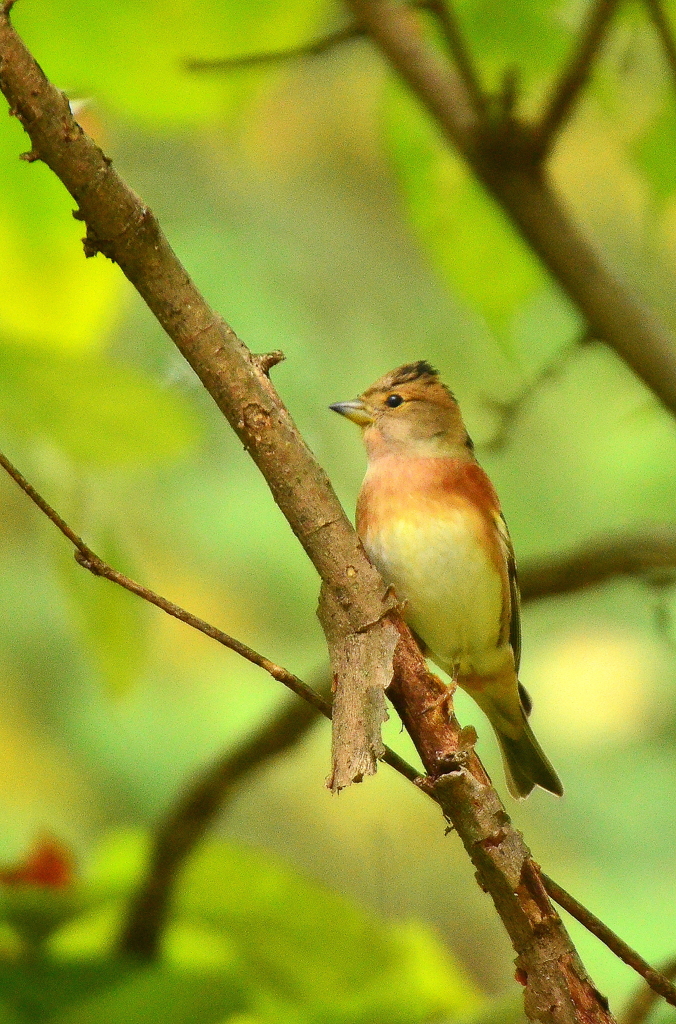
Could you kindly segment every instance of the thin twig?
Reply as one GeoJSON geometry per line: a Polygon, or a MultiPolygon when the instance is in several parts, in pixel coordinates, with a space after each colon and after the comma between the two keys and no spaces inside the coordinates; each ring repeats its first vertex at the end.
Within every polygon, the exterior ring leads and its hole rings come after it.
{"type": "MultiPolygon", "coordinates": [[[[640,986],[634,995],[629,1001],[618,1019],[618,1024],[644,1024],[652,1010],[658,998],[658,994],[654,988],[640,986]]],[[[671,958],[663,963],[660,969],[660,975],[669,980],[676,978],[676,958],[671,958]]]]}
{"type": "Polygon", "coordinates": [[[357,24],[352,24],[311,42],[282,50],[249,54],[231,57],[207,59],[196,58],[186,61],[185,66],[187,71],[202,72],[207,71],[228,72],[287,61],[305,57],[321,56],[344,43],[365,36],[365,30],[357,24]]]}
{"type": "MultiPolygon", "coordinates": [[[[4,455],[0,452],[0,464],[26,494],[76,548],[75,559],[83,568],[120,586],[209,637],[265,671],[295,693],[328,719],[332,717],[331,703],[297,676],[216,627],[114,569],[102,560],[75,532],[4,455]]],[[[421,773],[387,746],[382,760],[411,781],[418,782],[421,773]]]]}
{"type": "Polygon", "coordinates": [[[676,41],[663,4],[660,0],[644,0],[650,17],[656,29],[666,56],[670,71],[676,85],[676,41]]]}
{"type": "MultiPolygon", "coordinates": [[[[190,58],[184,64],[186,70],[197,72],[206,71],[229,72],[291,61],[298,59],[323,55],[347,42],[366,36],[366,31],[357,21],[304,44],[279,50],[246,54],[222,58],[190,58]]],[[[411,6],[423,10],[427,9],[437,16],[450,43],[448,20],[443,0],[413,0],[411,6]]]]}
{"type": "Polygon", "coordinates": [[[467,48],[452,0],[429,0],[427,6],[436,17],[439,22],[449,49],[459,74],[466,88],[477,118],[484,112],[486,104],[486,98],[479,79],[478,73],[467,48]]]}
{"type": "Polygon", "coordinates": [[[58,514],[36,490],[4,454],[0,453],[0,465],[27,495],[56,526],[60,531],[76,548],[83,556],[97,558],[85,543],[58,514]]]}
{"type": "Polygon", "coordinates": [[[482,450],[493,454],[503,450],[508,444],[520,416],[544,385],[557,377],[563,370],[571,358],[578,353],[582,346],[591,341],[589,331],[585,330],[560,349],[549,362],[545,364],[519,393],[516,397],[508,401],[503,402],[487,399],[488,404],[500,414],[500,422],[497,429],[489,441],[481,446],[482,450]]]}
{"type": "Polygon", "coordinates": [[[198,630],[265,671],[311,704],[321,713],[330,718],[330,704],[292,673],[268,659],[233,637],[114,569],[102,560],[62,518],[4,455],[0,452],[0,464],[18,485],[76,548],[75,560],[94,575],[104,577],[159,608],[171,616],[198,630]]]}
{"type": "Polygon", "coordinates": [[[540,874],[549,896],[588,930],[598,938],[620,959],[643,977],[652,990],[663,997],[671,1005],[676,1006],[676,988],[668,978],[654,969],[635,951],[598,918],[560,886],[544,873],[540,874]]]}
{"type": "Polygon", "coordinates": [[[589,77],[594,63],[600,51],[611,19],[620,0],[596,0],[591,5],[568,62],[552,88],[539,121],[535,127],[535,153],[541,161],[549,154],[589,77]]]}

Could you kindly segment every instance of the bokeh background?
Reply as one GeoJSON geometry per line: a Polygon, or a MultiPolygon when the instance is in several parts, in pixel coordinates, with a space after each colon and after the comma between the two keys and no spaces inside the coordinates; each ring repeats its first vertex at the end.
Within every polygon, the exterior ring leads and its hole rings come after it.
{"type": "MultiPolygon", "coordinates": [[[[231,56],[295,47],[347,22],[340,3],[224,0],[140,0],[129,4],[20,0],[12,19],[52,81],[78,103],[79,118],[154,212],[197,285],[254,351],[284,350],[273,381],[351,514],[365,465],[358,432],[327,410],[401,362],[424,358],[436,365],[459,399],[481,460],[496,484],[521,562],[621,529],[647,530],[675,519],[676,433],[673,419],[615,355],[598,342],[579,346],[580,318],[363,39],[323,55],[224,73],[188,73],[185,59],[231,56]],[[505,421],[500,408],[523,394],[517,413],[505,421]]],[[[102,258],[84,260],[72,201],[45,166],[16,159],[29,145],[16,119],[0,118],[0,442],[2,449],[97,552],[111,563],[311,681],[321,674],[326,652],[315,612],[319,581],[246,453],[117,267],[102,258]]],[[[32,980],[25,952],[54,893],[30,913],[7,885],[3,950],[4,1020],[413,1021],[511,1011],[518,994],[508,940],[463,851],[430,802],[389,770],[335,798],[327,792],[329,726],[318,722],[299,746],[250,776],[226,811],[197,873],[203,899],[174,920],[166,957],[184,971],[175,993],[166,977],[152,997],[100,979],[64,986],[32,980]],[[359,978],[383,942],[397,943],[417,1000],[411,1007],[383,967],[379,995],[346,1001],[348,960],[359,978]],[[192,973],[205,965],[238,995],[209,1001],[192,973]],[[248,943],[254,933],[279,962],[253,976],[248,943]],[[271,902],[250,904],[258,880],[271,902]],[[134,997],[158,1016],[133,1016],[134,997]],[[279,924],[297,917],[303,940],[279,924]],[[210,923],[203,907],[224,906],[210,923]]],[[[0,859],[20,861],[40,836],[56,836],[76,857],[74,898],[57,913],[40,950],[55,978],[82,962],[102,964],[143,853],[143,837],[197,772],[281,706],[287,694],[263,672],[74,564],[69,546],[8,479],[0,478],[0,859]]],[[[533,695],[535,728],[567,787],[561,802],[542,792],[508,809],[544,868],[654,963],[676,952],[676,603],[670,577],[623,581],[525,606],[522,680],[533,695]]],[[[597,70],[552,158],[552,173],[570,208],[616,269],[676,327],[676,113],[674,84],[642,5],[627,4],[615,20],[597,70]]],[[[536,111],[588,7],[574,0],[458,0],[457,9],[487,87],[496,88],[505,68],[519,68],[524,111],[536,111]]],[[[638,979],[573,922],[570,930],[597,985],[618,1008],[638,979]]],[[[502,774],[490,729],[461,694],[458,715],[479,728],[479,751],[503,792],[502,774]]],[[[394,717],[386,741],[411,759],[416,758],[394,717]]]]}

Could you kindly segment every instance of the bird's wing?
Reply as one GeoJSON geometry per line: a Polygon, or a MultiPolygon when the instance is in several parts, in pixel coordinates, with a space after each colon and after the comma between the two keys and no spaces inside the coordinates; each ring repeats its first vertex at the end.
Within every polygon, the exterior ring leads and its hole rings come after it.
{"type": "Polygon", "coordinates": [[[509,586],[509,608],[504,611],[508,619],[508,638],[514,654],[515,667],[518,674],[520,662],[521,650],[520,592],[518,584],[516,563],[512,544],[508,529],[503,515],[499,512],[495,519],[501,545],[506,562],[509,586]]]}
{"type": "Polygon", "coordinates": [[[519,668],[521,649],[520,598],[514,552],[508,529],[500,508],[498,497],[488,477],[478,463],[472,462],[455,466],[449,490],[462,494],[478,509],[488,517],[494,528],[497,542],[495,551],[503,581],[504,592],[501,629],[502,641],[509,641],[513,651],[516,672],[519,668]]]}

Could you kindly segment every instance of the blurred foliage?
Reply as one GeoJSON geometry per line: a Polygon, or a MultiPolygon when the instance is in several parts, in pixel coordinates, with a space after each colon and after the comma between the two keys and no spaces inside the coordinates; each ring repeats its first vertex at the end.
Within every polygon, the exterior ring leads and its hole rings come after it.
{"type": "Polygon", "coordinates": [[[191,862],[179,886],[174,914],[165,931],[162,962],[150,968],[115,961],[111,954],[125,903],[146,864],[142,838],[126,834],[107,841],[87,881],[74,881],[65,889],[26,883],[5,883],[3,916],[14,928],[19,942],[0,955],[0,988],[10,1020],[63,1022],[160,1021],[190,1024],[219,1021],[353,1023],[387,1020],[397,1024],[469,1016],[483,1005],[481,997],[428,930],[412,922],[387,925],[377,922],[342,897],[305,880],[254,850],[209,842],[191,862]]]}
{"type": "MultiPolygon", "coordinates": [[[[288,360],[274,370],[274,382],[350,510],[364,470],[359,437],[326,410],[401,362],[425,357],[436,364],[459,397],[480,455],[498,488],[520,560],[560,549],[610,530],[674,520],[676,436],[672,419],[623,365],[600,344],[576,348],[580,318],[414,102],[362,40],[327,55],[217,75],[187,73],[185,60],[275,51],[311,40],[347,21],[340,4],[233,0],[139,0],[122,4],[20,0],[12,17],[49,77],[78,103],[78,118],[158,215],[172,244],[206,296],[256,352],[282,347],[288,360]],[[525,393],[501,449],[485,448],[502,427],[500,406],[525,393]],[[568,349],[553,375],[539,375],[568,349]]],[[[112,829],[149,826],[196,771],[279,706],[279,686],[256,669],[76,566],[66,543],[8,480],[0,478],[0,806],[2,859],[17,860],[42,831],[60,835],[86,865],[79,882],[59,891],[6,887],[0,942],[0,1021],[400,1021],[471,1018],[504,1024],[515,1020],[512,951],[458,844],[420,793],[387,772],[334,800],[322,789],[328,761],[328,728],[320,724],[300,748],[249,779],[220,825],[232,842],[203,849],[184,874],[161,965],[139,971],[110,958],[111,941],[142,859],[134,840],[96,852],[112,829]],[[441,933],[462,970],[445,958],[429,927],[441,933]],[[302,878],[304,874],[357,900],[363,909],[302,878]],[[285,869],[255,848],[286,858],[285,869]]],[[[93,548],[113,564],[310,679],[325,655],[315,615],[317,579],[247,456],[116,268],[101,257],[84,260],[70,197],[44,166],[16,159],[29,146],[15,118],[0,123],[0,446],[93,548]]],[[[537,731],[565,781],[566,797],[558,803],[541,793],[510,810],[546,869],[655,963],[674,952],[676,786],[675,601],[672,587],[623,582],[524,609],[524,681],[534,696],[537,731]]],[[[618,271],[676,327],[675,89],[642,4],[624,3],[583,100],[553,154],[550,171],[571,210],[618,271]]],[[[485,84],[494,91],[517,68],[518,110],[532,115],[544,99],[588,6],[583,0],[505,0],[457,0],[458,15],[485,84]]],[[[598,986],[616,1003],[635,985],[628,971],[575,924],[572,933],[598,986]]],[[[481,753],[501,786],[499,758],[476,709],[459,697],[459,716],[478,724],[481,753]]],[[[386,739],[409,759],[416,756],[393,720],[386,739]]]]}

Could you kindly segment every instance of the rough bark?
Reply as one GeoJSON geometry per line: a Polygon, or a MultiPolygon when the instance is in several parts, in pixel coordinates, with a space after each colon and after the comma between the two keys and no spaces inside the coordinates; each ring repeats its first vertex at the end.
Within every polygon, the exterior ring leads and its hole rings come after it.
{"type": "Polygon", "coordinates": [[[382,615],[392,606],[379,575],[369,562],[325,474],[315,460],[268,377],[271,366],[282,358],[281,353],[254,356],[220,315],[210,309],[171,248],[152,212],[116,173],[111,161],[73,119],[66,96],[52,86],[10,25],[7,4],[0,19],[0,87],[31,139],[30,161],[40,159],[54,171],[77,203],[76,217],[86,223],[85,255],[101,253],[119,265],[204,385],[263,474],[276,501],[342,612],[339,622],[344,634],[339,638],[335,620],[332,646],[335,651],[355,643],[360,647],[361,669],[355,672],[354,660],[341,660],[334,670],[339,704],[349,710],[352,732],[350,749],[336,741],[336,769],[342,785],[377,769],[372,735],[382,722],[383,709],[373,699],[373,687],[363,681],[381,675],[382,615]]]}

